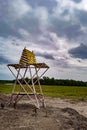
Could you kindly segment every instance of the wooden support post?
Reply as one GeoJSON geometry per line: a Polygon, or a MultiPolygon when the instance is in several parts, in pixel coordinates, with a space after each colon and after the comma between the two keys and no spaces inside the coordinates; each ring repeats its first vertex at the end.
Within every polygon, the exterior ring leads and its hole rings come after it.
{"type": "MultiPolygon", "coordinates": [[[[17,100],[19,95],[21,91],[21,87],[20,87],[18,92],[15,98],[15,103],[17,103],[17,100]]],[[[23,83],[24,79],[25,76],[28,68],[26,68],[22,78],[21,85],[23,83]]],[[[19,75],[21,74],[17,71],[19,75]]],[[[16,68],[16,70],[17,70],[17,69],[16,68]]]]}
{"type": "MultiPolygon", "coordinates": [[[[14,93],[17,82],[18,77],[20,72],[20,67],[19,70],[18,70],[16,78],[13,89],[12,90],[10,101],[10,104],[14,103],[13,102],[13,93],[14,93]]],[[[12,72],[9,66],[8,67],[11,72],[12,72]]]]}
{"type": "Polygon", "coordinates": [[[46,107],[45,101],[42,89],[40,82],[39,76],[38,75],[37,68],[35,67],[37,78],[38,83],[40,90],[40,92],[42,96],[42,105],[45,109],[46,107]]]}
{"type": "Polygon", "coordinates": [[[37,108],[40,108],[39,102],[37,96],[35,88],[33,81],[31,70],[30,66],[29,65],[30,77],[32,82],[32,86],[34,91],[34,95],[36,100],[37,106],[37,108]]]}

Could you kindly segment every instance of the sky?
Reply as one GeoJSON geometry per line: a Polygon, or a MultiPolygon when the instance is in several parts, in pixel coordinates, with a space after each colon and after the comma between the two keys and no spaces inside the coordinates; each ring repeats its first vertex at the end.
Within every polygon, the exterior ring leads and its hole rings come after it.
{"type": "Polygon", "coordinates": [[[59,79],[71,79],[78,80],[87,81],[87,0],[0,0],[0,79],[14,79],[14,78],[9,70],[7,66],[7,64],[13,63],[14,64],[19,63],[19,61],[23,48],[25,47],[31,51],[33,50],[36,56],[37,62],[45,62],[50,68],[45,75],[51,78],[52,77],[59,79]]]}

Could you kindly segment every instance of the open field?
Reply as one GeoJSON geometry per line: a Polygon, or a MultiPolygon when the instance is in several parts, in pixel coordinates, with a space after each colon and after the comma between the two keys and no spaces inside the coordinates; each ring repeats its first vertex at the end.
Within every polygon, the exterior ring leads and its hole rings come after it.
{"type": "MultiPolygon", "coordinates": [[[[66,98],[87,98],[87,87],[81,86],[83,87],[79,86],[78,87],[76,86],[42,86],[43,92],[45,96],[55,97],[66,98]]],[[[8,94],[11,93],[13,86],[13,84],[0,84],[0,93],[8,94]]],[[[36,86],[36,89],[38,93],[39,91],[38,86],[36,86]]],[[[18,89],[18,84],[16,87],[16,92],[18,89]]],[[[26,85],[25,88],[27,89],[26,85]]]]}

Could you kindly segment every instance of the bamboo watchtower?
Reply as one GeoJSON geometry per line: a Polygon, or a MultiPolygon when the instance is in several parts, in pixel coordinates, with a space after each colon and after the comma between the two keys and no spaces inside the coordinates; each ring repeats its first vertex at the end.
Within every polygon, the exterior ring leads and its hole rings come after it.
{"type": "Polygon", "coordinates": [[[21,98],[22,97],[25,95],[27,95],[28,99],[32,101],[31,102],[36,106],[34,107],[40,108],[40,105],[41,103],[45,106],[44,96],[42,90],[42,88],[40,84],[40,79],[45,73],[49,68],[49,66],[47,64],[43,63],[38,63],[36,62],[36,58],[34,53],[30,51],[25,48],[24,48],[22,52],[22,54],[20,60],[18,64],[9,64],[7,65],[13,76],[14,76],[15,80],[13,88],[11,95],[10,102],[10,104],[14,104],[14,103],[16,104],[21,98]],[[39,92],[38,94],[35,86],[36,82],[38,84],[39,92]],[[30,80],[29,81],[25,80],[26,74],[27,74],[30,80]],[[19,84],[18,87],[19,87],[17,91],[16,88],[17,84],[19,84]],[[39,71],[41,70],[43,69],[43,72],[41,72],[39,71]],[[21,78],[21,80],[18,79],[21,78]],[[15,71],[12,70],[14,69],[15,71]],[[23,84],[25,83],[26,85],[23,84]],[[16,94],[15,92],[16,89],[16,94]],[[40,72],[40,74],[38,73],[40,72]],[[30,83],[31,81],[31,85],[30,83]],[[33,98],[32,96],[33,94],[33,98]]]}

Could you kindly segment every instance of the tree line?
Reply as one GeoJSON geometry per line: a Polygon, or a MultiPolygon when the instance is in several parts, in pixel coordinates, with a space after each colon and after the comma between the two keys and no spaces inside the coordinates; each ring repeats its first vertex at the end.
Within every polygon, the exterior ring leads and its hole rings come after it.
{"type": "Polygon", "coordinates": [[[46,85],[55,85],[60,86],[58,85],[65,86],[87,86],[87,82],[81,81],[72,80],[71,78],[71,80],[67,79],[58,79],[46,77],[42,77],[44,78],[40,80],[41,84],[46,85]]]}
{"type": "MultiPolygon", "coordinates": [[[[87,86],[87,82],[82,81],[78,81],[70,79],[58,79],[46,77],[44,77],[40,79],[41,86],[42,85],[55,85],[60,86],[58,85],[63,86],[87,86]]],[[[14,83],[15,80],[0,80],[0,83],[14,83]]],[[[32,82],[27,76],[25,79],[30,85],[32,82]]],[[[26,83],[22,80],[24,79],[19,79],[21,83],[22,82],[24,84],[26,83]]],[[[35,78],[33,79],[34,83],[37,79],[35,78]]],[[[38,84],[38,82],[35,83],[38,84]]]]}

